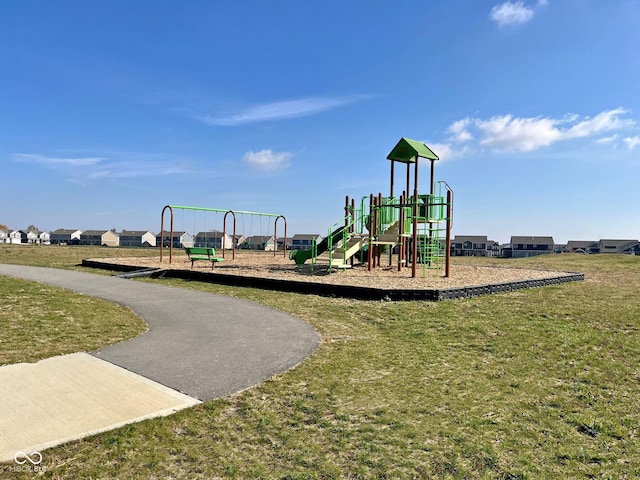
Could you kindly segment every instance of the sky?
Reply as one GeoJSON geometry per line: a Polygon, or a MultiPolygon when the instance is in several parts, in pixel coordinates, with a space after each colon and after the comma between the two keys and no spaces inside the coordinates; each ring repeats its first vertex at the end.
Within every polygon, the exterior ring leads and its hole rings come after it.
{"type": "MultiPolygon", "coordinates": [[[[505,244],[511,236],[550,235],[556,240],[640,239],[640,0],[451,0],[383,2],[357,1],[230,0],[208,1],[0,1],[0,223],[12,227],[160,230],[160,211],[167,204],[283,214],[287,219],[288,233],[324,233],[343,217],[344,198],[389,192],[390,162],[385,158],[402,136],[424,142],[441,158],[435,165],[436,180],[445,180],[455,192],[453,235],[483,235],[505,244]]],[[[222,215],[177,211],[176,228],[187,230],[222,229],[222,215]]],[[[240,216],[239,223],[254,236],[273,232],[272,218],[240,216]]],[[[420,167],[421,192],[428,193],[428,161],[420,167]]],[[[403,167],[395,183],[404,186],[403,167]]]]}

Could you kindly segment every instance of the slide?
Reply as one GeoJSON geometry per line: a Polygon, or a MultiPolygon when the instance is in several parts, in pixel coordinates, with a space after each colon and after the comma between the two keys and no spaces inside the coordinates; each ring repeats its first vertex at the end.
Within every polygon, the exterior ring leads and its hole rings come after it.
{"type": "MultiPolygon", "coordinates": [[[[333,239],[332,240],[332,244],[336,244],[340,240],[342,239],[342,233],[345,227],[343,226],[333,231],[330,236],[325,238],[317,245],[317,249],[316,256],[321,254],[327,251],[329,243],[329,238],[333,239]]],[[[313,258],[312,250],[291,250],[289,257],[296,262],[297,265],[302,265],[309,259],[313,258]]]]}

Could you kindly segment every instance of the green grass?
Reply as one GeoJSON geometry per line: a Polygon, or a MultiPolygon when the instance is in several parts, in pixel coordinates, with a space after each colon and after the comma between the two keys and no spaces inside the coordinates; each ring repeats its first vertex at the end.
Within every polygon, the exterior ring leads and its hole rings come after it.
{"type": "Polygon", "coordinates": [[[147,421],[45,451],[44,462],[53,478],[482,478],[632,478],[640,475],[640,412],[636,406],[640,391],[640,258],[625,256],[558,256],[521,260],[456,259],[456,261],[583,271],[588,281],[447,302],[367,302],[168,280],[163,283],[246,298],[293,314],[310,322],[322,334],[322,344],[313,356],[297,368],[242,393],[203,404],[169,417],[147,421]]]}
{"type": "Polygon", "coordinates": [[[82,351],[89,351],[137,336],[146,330],[146,323],[125,307],[38,283],[0,276],[0,365],[24,362],[32,362],[58,355],[82,351]]]}
{"type": "Polygon", "coordinates": [[[93,258],[139,256],[159,256],[159,250],[154,248],[124,248],[85,246],[38,245],[22,245],[0,244],[0,263],[49,267],[56,268],[77,268],[84,258],[93,258]]]}

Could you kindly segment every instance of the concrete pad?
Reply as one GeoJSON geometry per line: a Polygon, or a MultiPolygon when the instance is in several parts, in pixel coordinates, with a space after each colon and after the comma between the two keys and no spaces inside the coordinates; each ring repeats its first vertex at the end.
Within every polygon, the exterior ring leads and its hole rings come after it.
{"type": "Polygon", "coordinates": [[[0,462],[13,461],[15,453],[20,451],[28,453],[45,449],[69,441],[88,436],[149,418],[168,415],[202,402],[196,399],[83,352],[51,358],[30,364],[23,363],[0,367],[0,462]]]}

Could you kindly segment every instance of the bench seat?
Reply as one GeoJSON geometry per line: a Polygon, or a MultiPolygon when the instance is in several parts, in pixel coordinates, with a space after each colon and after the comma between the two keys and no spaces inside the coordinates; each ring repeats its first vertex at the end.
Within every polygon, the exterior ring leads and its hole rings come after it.
{"type": "Polygon", "coordinates": [[[211,262],[212,270],[217,262],[221,262],[225,259],[216,256],[215,248],[197,247],[185,247],[185,251],[188,257],[191,262],[191,267],[193,270],[194,262],[199,261],[207,261],[211,262]]]}

